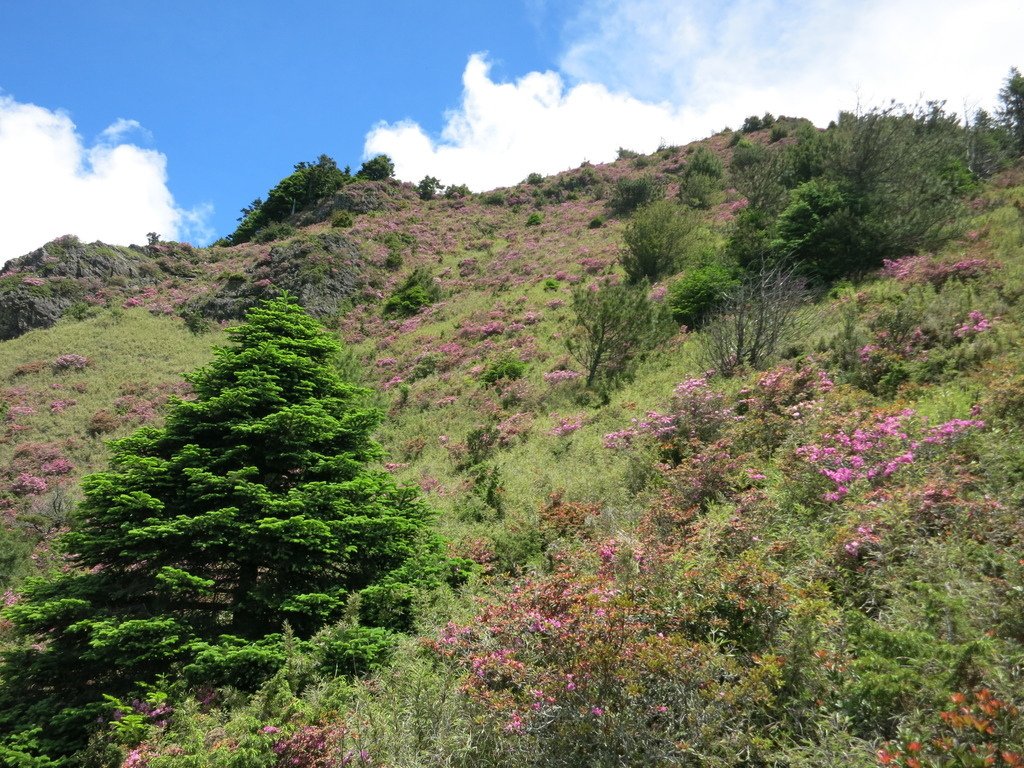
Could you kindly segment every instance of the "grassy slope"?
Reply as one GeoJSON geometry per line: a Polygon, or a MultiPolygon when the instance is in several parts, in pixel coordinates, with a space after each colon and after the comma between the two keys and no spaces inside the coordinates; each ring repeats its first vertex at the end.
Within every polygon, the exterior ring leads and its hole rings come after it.
{"type": "MultiPolygon", "coordinates": [[[[477,197],[462,201],[409,202],[393,213],[359,217],[351,231],[379,264],[385,257],[382,235],[395,230],[417,238],[397,273],[379,272],[379,293],[385,297],[414,266],[428,266],[446,291],[443,301],[409,321],[382,319],[379,298],[359,303],[339,321],[339,330],[362,364],[362,375],[392,414],[380,434],[400,479],[422,484],[441,513],[440,526],[460,550],[475,555],[497,570],[480,592],[501,587],[515,571],[541,569],[555,550],[575,543],[541,538],[539,514],[551,494],[597,505],[585,537],[633,540],[658,488],[650,453],[608,451],[601,439],[652,409],[664,409],[676,384],[701,372],[697,335],[679,335],[667,342],[604,407],[591,406],[573,385],[546,383],[542,374],[568,363],[561,336],[567,330],[569,288],[577,279],[596,280],[615,273],[622,221],[590,228],[607,203],[586,193],[580,199],[542,205],[540,226],[525,225],[533,206],[489,205],[477,197]],[[460,467],[461,448],[473,428],[498,424],[508,437],[477,469],[460,467]],[[509,351],[529,364],[518,382],[489,387],[479,380],[480,367],[509,351]],[[562,417],[580,418],[580,429],[559,437],[549,433],[562,417]],[[488,323],[503,323],[504,331],[483,338],[478,328],[488,323]]],[[[998,414],[965,455],[941,456],[898,487],[908,498],[933,480],[945,459],[969,462],[971,504],[988,495],[1006,509],[1019,509],[1020,429],[1012,412],[1013,385],[1024,373],[1020,345],[1024,308],[1024,187],[1011,174],[980,197],[969,237],[950,245],[943,257],[998,259],[1002,268],[981,280],[933,289],[880,278],[842,289],[805,311],[808,332],[795,351],[831,367],[840,387],[825,400],[827,412],[800,428],[788,427],[785,449],[749,465],[766,474],[747,549],[783,577],[804,612],[819,611],[820,630],[814,642],[838,654],[843,650],[823,636],[834,629],[841,645],[853,642],[844,612],[860,601],[881,632],[925,632],[924,651],[891,633],[871,647],[873,653],[905,655],[930,694],[940,695],[942,672],[914,655],[980,643],[979,681],[1011,690],[1019,682],[1020,638],[1012,639],[1012,586],[1020,576],[995,556],[1000,546],[1019,547],[1013,523],[993,513],[995,531],[933,534],[915,539],[904,523],[916,513],[896,497],[878,502],[865,497],[830,507],[817,502],[814,483],[794,468],[792,449],[830,429],[829,416],[912,408],[931,424],[970,417],[978,403],[998,414]],[[951,330],[973,309],[995,320],[993,331],[966,344],[951,342],[941,371],[914,369],[901,387],[868,392],[854,385],[857,372],[835,370],[834,359],[844,308],[856,307],[855,333],[863,344],[885,323],[884,314],[908,298],[926,327],[951,330]],[[869,516],[897,542],[882,570],[848,574],[842,567],[842,542],[869,516]],[[991,557],[998,579],[977,563],[991,557]]],[[[219,335],[193,336],[176,320],[131,310],[32,333],[2,345],[0,376],[9,406],[30,405],[37,413],[8,418],[0,465],[14,466],[19,445],[58,442],[79,471],[103,466],[101,439],[88,431],[97,411],[117,412],[117,398],[127,395],[157,403],[181,374],[204,362],[219,335]],[[15,373],[17,367],[71,352],[91,360],[83,371],[15,373]],[[60,414],[49,412],[54,398],[77,400],[60,414]]],[[[409,730],[430,721],[437,732],[430,748],[454,757],[460,732],[471,727],[455,714],[442,726],[429,714],[409,712],[421,695],[450,696],[450,691],[410,653],[403,669],[424,687],[409,691],[410,680],[384,676],[372,685],[377,704],[358,691],[344,693],[352,718],[371,718],[374,748],[397,764],[414,765],[424,758],[409,746],[409,730]],[[388,705],[405,716],[389,720],[388,705]]],[[[833,725],[830,750],[795,743],[787,759],[798,765],[870,763],[875,743],[855,735],[847,709],[833,725]]],[[[684,554],[702,567],[712,567],[740,509],[734,494],[707,505],[696,543],[684,554]]],[[[606,192],[618,177],[641,172],[666,173],[684,157],[669,150],[641,169],[629,160],[594,169],[606,192]]],[[[217,250],[217,270],[233,272],[266,252],[267,246],[217,250]]],[[[435,608],[438,623],[472,609],[458,601],[435,608]]],[[[716,384],[728,399],[755,381],[754,376],[716,384]]],[[[728,202],[711,213],[712,227],[726,227],[728,202]]],[[[870,658],[864,639],[851,664],[870,658]]],[[[134,420],[127,415],[111,434],[121,434],[134,420]]],[[[507,192],[527,196],[526,186],[507,192]]]]}

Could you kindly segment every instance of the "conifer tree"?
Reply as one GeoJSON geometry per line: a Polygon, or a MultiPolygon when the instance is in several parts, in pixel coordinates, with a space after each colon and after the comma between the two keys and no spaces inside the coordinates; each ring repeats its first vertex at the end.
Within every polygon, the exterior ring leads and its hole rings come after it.
{"type": "Polygon", "coordinates": [[[221,663],[234,685],[257,684],[281,661],[272,651],[286,621],[300,640],[341,619],[352,595],[360,595],[363,624],[409,629],[411,595],[425,583],[441,577],[446,566],[435,538],[425,530],[429,512],[413,489],[397,487],[388,474],[365,467],[381,451],[370,435],[383,415],[363,405],[366,392],[342,380],[332,365],[339,351],[337,341],[287,296],[252,309],[245,324],[231,330],[233,344],[216,350],[214,361],[190,376],[195,398],[171,403],[164,428],[144,428],[112,444],[111,469],[82,480],[84,496],[75,530],[63,539],[72,568],[52,581],[36,581],[7,613],[22,643],[7,650],[0,673],[0,732],[17,734],[5,749],[63,755],[80,747],[105,695],[126,696],[143,684],[192,663],[206,674],[221,663]]]}

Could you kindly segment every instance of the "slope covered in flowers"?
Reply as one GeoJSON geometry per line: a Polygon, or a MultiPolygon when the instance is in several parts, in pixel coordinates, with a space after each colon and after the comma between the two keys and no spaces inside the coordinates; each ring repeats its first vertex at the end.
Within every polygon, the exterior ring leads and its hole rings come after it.
{"type": "MultiPolygon", "coordinates": [[[[102,438],[159,418],[167,396],[189,396],[178,374],[204,360],[219,331],[187,312],[195,296],[217,295],[221,306],[286,277],[301,287],[359,268],[342,308],[321,315],[347,344],[346,372],[374,388],[389,417],[379,437],[389,452],[384,468],[426,492],[453,553],[477,562],[477,575],[468,590],[435,595],[417,631],[363,678],[336,677],[301,650],[259,691],[187,690],[173,681],[137,701],[114,702],[88,759],[129,766],[242,765],[566,765],[1022,765],[1024,614],[1024,355],[1020,350],[1024,288],[1024,176],[1011,170],[974,194],[965,233],[939,250],[886,260],[881,270],[831,287],[801,309],[803,334],[765,370],[745,370],[728,379],[706,369],[702,332],[679,328],[640,363],[632,380],[602,396],[588,391],[564,341],[573,324],[571,288],[621,281],[622,229],[629,220],[608,208],[618,179],[652,175],[674,193],[688,149],[670,148],[648,158],[631,158],[480,196],[420,201],[410,188],[383,184],[388,204],[341,227],[315,221],[291,241],[211,249],[195,278],[176,277],[80,319],[4,342],[3,500],[12,549],[5,574],[8,603],[33,562],[60,568],[46,538],[62,525],[55,489],[73,501],[79,471],[102,466],[102,438]],[[440,289],[437,300],[404,317],[387,313],[384,305],[418,268],[440,289]]],[[[731,189],[701,217],[711,243],[722,241],[746,200],[731,189]]],[[[728,160],[726,136],[708,142],[728,160]]],[[[664,302],[664,285],[653,285],[652,301],[664,302]]]]}

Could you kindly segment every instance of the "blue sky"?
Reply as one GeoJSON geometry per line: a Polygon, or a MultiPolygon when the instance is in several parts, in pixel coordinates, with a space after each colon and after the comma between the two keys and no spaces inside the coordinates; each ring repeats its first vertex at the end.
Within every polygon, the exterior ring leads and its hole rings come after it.
{"type": "Polygon", "coordinates": [[[1018,31],[1024,27],[1024,3],[1013,0],[804,0],[576,0],[301,2],[292,3],[128,0],[101,2],[0,0],[0,260],[19,255],[64,232],[115,242],[143,242],[147,230],[199,243],[232,231],[239,209],[290,171],[294,163],[325,153],[353,167],[380,150],[394,157],[400,177],[415,181],[427,174],[480,189],[514,183],[533,171],[548,172],[613,158],[619,145],[641,150],[697,138],[766,110],[827,122],[840,110],[898,99],[947,98],[954,110],[990,105],[1011,64],[1020,66],[1018,31]]]}

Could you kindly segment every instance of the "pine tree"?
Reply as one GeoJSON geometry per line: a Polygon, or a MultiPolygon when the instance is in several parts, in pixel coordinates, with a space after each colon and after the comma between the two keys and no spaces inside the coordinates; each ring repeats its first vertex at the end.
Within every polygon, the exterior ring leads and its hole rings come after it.
{"type": "Polygon", "coordinates": [[[413,489],[397,487],[388,474],[365,467],[382,452],[370,436],[383,414],[362,405],[366,392],[342,380],[332,365],[339,351],[337,342],[287,296],[251,310],[244,325],[231,330],[233,345],[216,350],[214,362],[190,376],[195,399],[172,402],[164,428],[144,428],[112,444],[111,470],[83,479],[84,496],[75,530],[63,539],[73,568],[54,580],[36,582],[7,614],[23,642],[5,654],[0,691],[0,732],[13,733],[33,725],[43,727],[36,741],[42,751],[61,756],[81,746],[89,722],[97,718],[103,694],[125,696],[144,683],[190,664],[204,675],[224,673],[234,685],[258,684],[280,664],[280,633],[286,621],[300,640],[341,619],[352,595],[360,595],[362,623],[402,630],[410,628],[411,598],[417,587],[442,577],[447,566],[426,527],[430,514],[413,489]]]}

